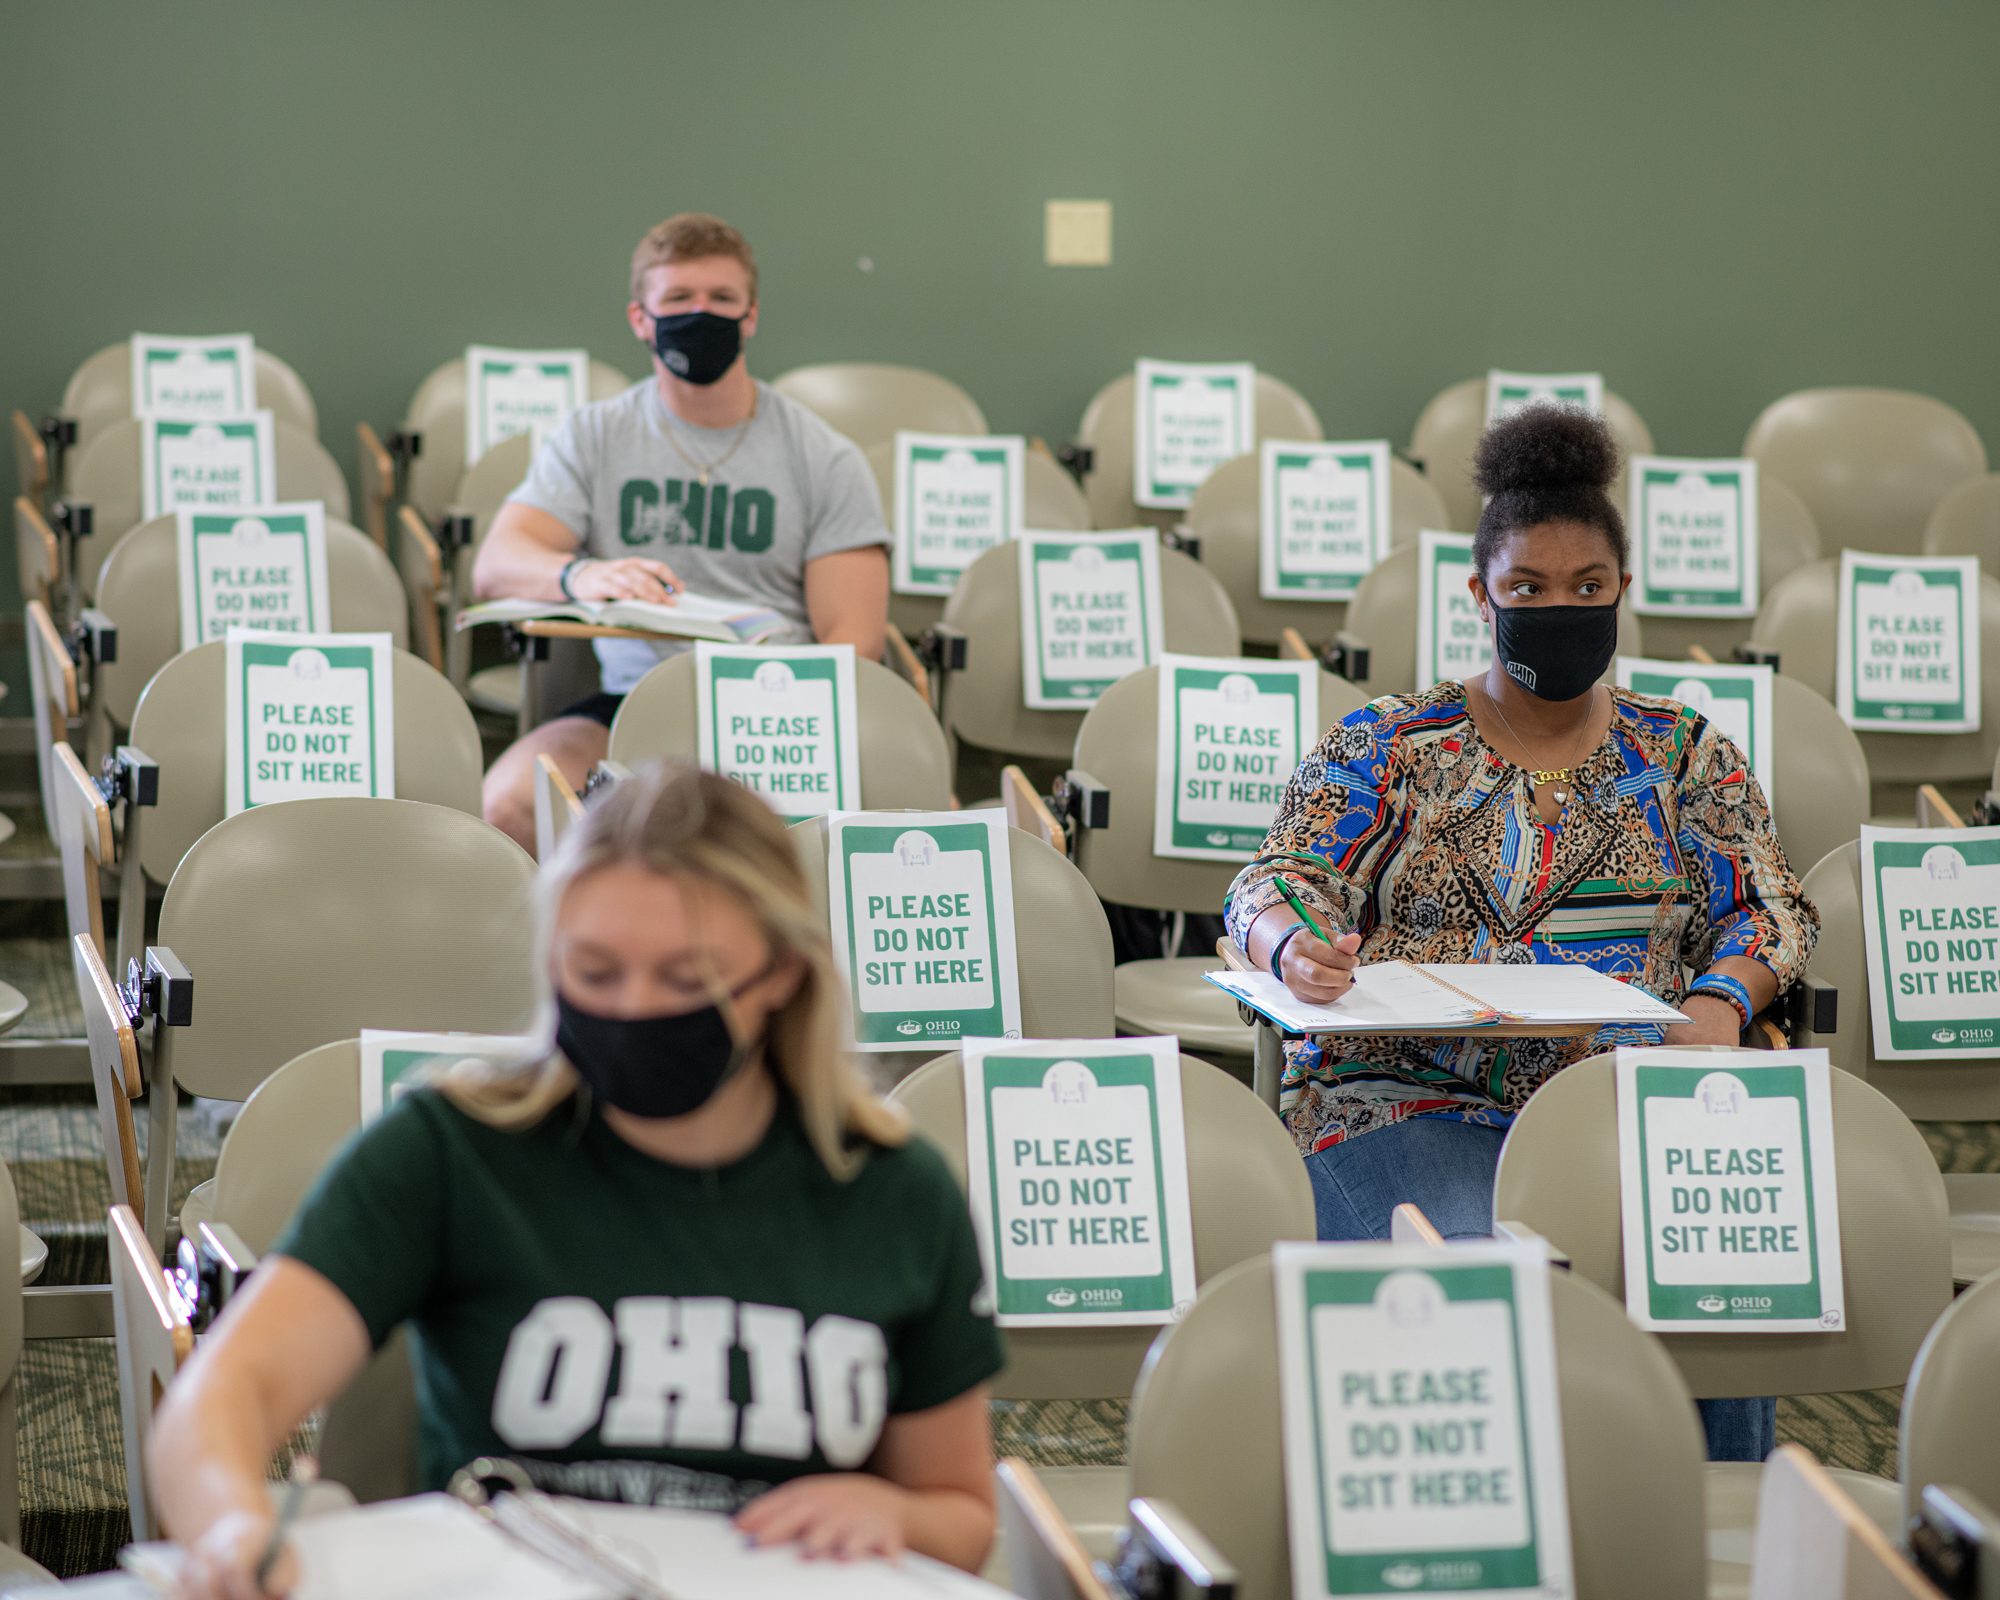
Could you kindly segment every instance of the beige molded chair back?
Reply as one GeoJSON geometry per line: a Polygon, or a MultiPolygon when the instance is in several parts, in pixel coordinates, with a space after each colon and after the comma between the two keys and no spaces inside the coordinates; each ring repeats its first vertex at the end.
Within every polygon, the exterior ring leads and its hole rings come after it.
{"type": "MultiPolygon", "coordinates": [[[[1125,372],[1100,389],[1088,405],[1078,429],[1077,442],[1094,452],[1091,470],[1081,480],[1097,528],[1112,529],[1145,524],[1166,527],[1184,519],[1184,511],[1140,508],[1134,498],[1135,410],[1136,370],[1125,372]]],[[[1265,440],[1320,441],[1325,436],[1313,407],[1293,387],[1266,372],[1257,371],[1255,394],[1255,439],[1251,455],[1265,440]]]]}
{"type": "MultiPolygon", "coordinates": [[[[1038,442],[1031,442],[1024,453],[1024,528],[1047,531],[1088,531],[1091,527],[1090,508],[1075,480],[1038,442]]],[[[891,591],[889,619],[908,639],[913,639],[942,618],[945,596],[901,594],[891,591]]],[[[869,446],[864,453],[877,485],[887,526],[895,532],[894,436],[869,446]]]]}
{"type": "MultiPolygon", "coordinates": [[[[160,767],[159,803],[142,820],[140,863],[154,883],[169,883],[183,858],[201,837],[224,820],[226,644],[216,640],[174,657],[149,683],[132,719],[131,743],[151,757],[160,767]]],[[[405,650],[392,656],[392,688],[395,718],[395,772],[398,799],[451,809],[477,819],[481,815],[482,749],[476,724],[465,703],[441,675],[405,650]]]]}
{"type": "Polygon", "coordinates": [[[1865,1079],[1912,1119],[2000,1121],[2000,1062],[1989,1058],[1903,1060],[1878,1058],[1874,1052],[1863,930],[1860,847],[1857,838],[1835,848],[1802,876],[1802,891],[1821,913],[1821,928],[1811,964],[1811,974],[1838,988],[1837,1033],[1812,1040],[1827,1047],[1834,1065],[1865,1079]]]}
{"type": "MultiPolygon", "coordinates": [[[[1833,554],[1798,569],[1766,595],[1752,635],[1757,644],[1778,651],[1780,673],[1806,683],[1824,698],[1836,702],[1836,646],[1840,558],[1833,554]]],[[[1933,735],[1867,731],[1858,733],[1875,784],[1913,784],[1983,779],[1992,771],[2000,748],[2000,716],[1985,715],[1980,730],[1961,734],[1933,735]]],[[[1982,706],[2000,705],[2000,658],[2000,577],[1982,570],[1979,589],[1982,706]]]]}
{"type": "MultiPolygon", "coordinates": [[[[1419,547],[1413,545],[1398,549],[1372,569],[1357,588],[1348,606],[1344,635],[1369,648],[1368,678],[1358,685],[1371,698],[1389,694],[1408,694],[1430,686],[1416,682],[1419,547]]],[[[1627,600],[1620,608],[1617,649],[1619,655],[1646,655],[1640,621],[1627,600]]],[[[1610,683],[1615,673],[1615,664],[1600,681],[1610,683]]]]}
{"type": "MultiPolygon", "coordinates": [[[[1659,1338],[1699,1398],[1829,1393],[1901,1384],[1929,1327],[1951,1295],[1948,1210],[1942,1178],[1919,1132],[1891,1102],[1851,1070],[1830,1074],[1847,1327],[1839,1333],[1660,1334],[1659,1338]]],[[[1530,1098],[1510,1129],[1496,1171],[1495,1216],[1524,1223],[1570,1256],[1573,1272],[1622,1301],[1624,1291],[1614,1059],[1607,1051],[1557,1073],[1530,1098]]],[[[1841,1010],[1865,1010],[1865,986],[1843,992],[1841,1010]]]]}
{"type": "MultiPolygon", "coordinates": [[[[466,419],[466,376],[463,355],[441,364],[423,380],[410,403],[402,425],[404,431],[421,435],[422,448],[405,469],[404,498],[429,522],[464,497],[466,419]]],[[[613,398],[632,386],[632,378],[615,368],[593,359],[589,368],[589,397],[592,402],[613,398]]]]}
{"type": "Polygon", "coordinates": [[[1830,851],[1855,839],[1871,813],[1868,762],[1858,739],[1830,703],[1801,682],[1782,676],[1773,676],[1774,824],[1794,872],[1802,875],[1830,851]]]}
{"type": "MultiPolygon", "coordinates": [[[[75,371],[65,389],[60,411],[77,422],[77,439],[73,450],[80,451],[110,424],[130,419],[133,414],[130,343],[124,340],[96,352],[75,371]]],[[[257,406],[272,411],[275,420],[317,438],[318,417],[312,396],[298,373],[280,358],[260,346],[255,349],[254,368],[257,406]]]]}
{"type": "MultiPolygon", "coordinates": [[[[949,751],[943,732],[922,698],[909,684],[878,662],[858,658],[855,664],[861,794],[859,808],[871,810],[944,810],[951,804],[949,751]]],[[[692,649],[665,660],[646,674],[625,698],[610,729],[609,758],[630,767],[665,756],[693,763],[699,757],[696,656],[692,649]]]]}
{"type": "MultiPolygon", "coordinates": [[[[1761,600],[1795,570],[1819,559],[1822,553],[1817,528],[1804,502],[1790,487],[1771,475],[1760,473],[1758,481],[1759,595],[1761,600]]],[[[1755,618],[1696,618],[1646,614],[1643,620],[1648,653],[1656,659],[1685,659],[1693,646],[1702,647],[1717,661],[1729,662],[1736,647],[1754,636],[1755,618]]]]}
{"type": "Polygon", "coordinates": [[[160,914],[159,942],[171,948],[194,976],[199,997],[190,1027],[173,1030],[173,1076],[196,1094],[241,1101],[282,1062],[324,1042],[358,1036],[362,1027],[517,1032],[531,1012],[530,857],[504,835],[461,810],[409,800],[317,799],[260,807],[227,819],[198,838],[173,873],[160,914]]]}
{"type": "MultiPolygon", "coordinates": [[[[1064,855],[1039,839],[1015,828],[1007,834],[1024,1038],[1106,1038],[1114,1035],[1112,946],[1108,919],[1089,883],[1064,855]]],[[[823,926],[828,926],[827,820],[819,816],[791,825],[790,832],[823,926]]],[[[863,1056],[880,1080],[895,1081],[935,1055],[935,1045],[928,1049],[863,1056]]],[[[895,811],[878,814],[893,820],[895,811]]]]}
{"type": "Polygon", "coordinates": [[[180,1366],[193,1353],[193,1334],[141,1225],[129,1206],[113,1205],[109,1212],[109,1248],[121,1416],[131,1530],[135,1542],[161,1538],[158,1509],[153,1503],[146,1460],[154,1412],[180,1366]]]}
{"type": "MultiPolygon", "coordinates": [[[[108,425],[88,447],[71,454],[70,499],[93,505],[93,534],[76,542],[75,576],[87,596],[94,595],[96,573],[116,544],[143,519],[141,465],[142,423],[130,418],[108,425]]],[[[322,501],[328,521],[346,521],[350,513],[349,490],[339,465],[312,434],[279,420],[274,427],[275,500],[282,502],[322,501]]]]}
{"type": "MultiPolygon", "coordinates": [[[[1559,1270],[1550,1275],[1558,1396],[1568,1483],[1568,1504],[1577,1600],[1700,1600],[1706,1591],[1701,1438],[1685,1384],[1656,1341],[1630,1324],[1620,1304],[1587,1281],[1559,1270]]],[[[1207,1282],[1190,1312],[1154,1345],[1133,1396],[1128,1435],[1132,1494],[1171,1500],[1238,1568],[1237,1600],[1290,1600],[1291,1582],[1273,1278],[1268,1256],[1245,1261],[1207,1282]]]]}
{"type": "MultiPolygon", "coordinates": [[[[1156,769],[1160,758],[1158,716],[1159,667],[1145,667],[1116,682],[1084,717],[1075,746],[1075,765],[1107,786],[1111,795],[1108,827],[1083,829],[1077,839],[1076,862],[1098,895],[1106,901],[1160,911],[1218,913],[1240,865],[1155,856],[1156,769]]],[[[1241,1056],[1252,1054],[1252,1031],[1241,1021],[1235,1001],[1201,976],[1222,966],[1216,956],[1126,961],[1114,973],[1118,1031],[1135,1035],[1176,1034],[1187,1049],[1241,1056]]],[[[1367,699],[1354,685],[1323,671],[1318,674],[1320,736],[1367,699]]],[[[1271,775],[1278,786],[1290,782],[1291,772],[1271,775]]]]}
{"type": "Polygon", "coordinates": [[[2000,1504],[2000,1329],[2000,1273],[1983,1278],[1958,1297],[1931,1330],[1917,1356],[1904,1391],[1900,1418],[1899,1459],[1907,1517],[1919,1514],[1923,1488],[1935,1484],[1957,1484],[1990,1507],[2000,1504]]]}
{"type": "MultiPolygon", "coordinates": [[[[1284,628],[1294,628],[1310,643],[1324,642],[1343,625],[1346,608],[1344,601],[1270,600],[1260,595],[1261,462],[1258,454],[1249,454],[1223,464],[1198,488],[1187,514],[1188,529],[1200,540],[1200,561],[1229,594],[1247,642],[1275,646],[1284,628]]],[[[1392,455],[1390,470],[1392,550],[1415,545],[1421,529],[1446,529],[1448,515],[1442,498],[1424,476],[1403,459],[1392,455]]]]}
{"type": "Polygon", "coordinates": [[[1811,509],[1829,555],[1849,548],[1877,553],[1918,554],[1928,517],[1949,490],[1987,471],[1986,451],[1971,422],[1943,401],[1907,391],[1867,388],[1830,388],[1798,391],[1773,402],[1756,418],[1744,442],[1743,453],[1796,490],[1811,509]]]}
{"type": "Polygon", "coordinates": [[[223,1144],[214,1179],[213,1219],[230,1225],[259,1256],[268,1251],[335,1152],[360,1125],[360,1042],[354,1037],[320,1046],[288,1061],[261,1084],[244,1105],[223,1144]]]}
{"type": "MultiPolygon", "coordinates": [[[[1180,1059],[1197,1282],[1202,1284],[1240,1262],[1265,1256],[1277,1240],[1311,1240],[1317,1234],[1312,1190],[1289,1134],[1256,1097],[1224,1071],[1183,1053],[1180,1059]]],[[[992,1382],[999,1398],[1085,1400],[1128,1396],[1158,1326],[1115,1329],[1005,1329],[1008,1364],[992,1382]]],[[[964,1082],[960,1058],[956,1053],[932,1059],[897,1086],[891,1097],[909,1108],[916,1129],[938,1148],[962,1189],[966,1181],[964,1082]]]]}
{"type": "MultiPolygon", "coordinates": [[[[1475,531],[1483,500],[1471,475],[1474,450],[1486,424],[1487,378],[1483,376],[1451,385],[1427,403],[1413,430],[1409,453],[1417,460],[1448,506],[1455,531],[1475,531]]],[[[1608,389],[1604,391],[1604,419],[1625,456],[1654,453],[1651,432],[1632,405],[1608,389]]],[[[1626,473],[1622,470],[1609,491],[1615,505],[1623,509],[1626,502],[1626,473]]]]}
{"type": "MultiPolygon", "coordinates": [[[[118,657],[97,668],[94,711],[108,716],[113,727],[130,727],[139,700],[153,676],[182,651],[176,517],[164,516],[141,524],[108,553],[96,578],[97,605],[118,624],[118,657]]],[[[325,526],[332,631],[389,633],[400,652],[409,648],[409,622],[402,584],[394,566],[366,534],[329,514],[325,526]]]]}
{"type": "Polygon", "coordinates": [[[863,362],[843,362],[796,367],[771,382],[773,390],[808,409],[865,451],[904,430],[952,435],[985,435],[989,430],[981,409],[964,389],[942,376],[922,369],[863,362]]]}
{"type": "Polygon", "coordinates": [[[1939,501],[1926,523],[1921,552],[1926,555],[1950,556],[1977,555],[1981,560],[1981,571],[2000,574],[2000,473],[1962,481],[1939,501]]]}
{"type": "MultiPolygon", "coordinates": [[[[1024,703],[1019,552],[1011,542],[985,551],[963,574],[945,609],[944,620],[966,635],[966,670],[945,676],[942,718],[948,735],[984,748],[1039,758],[1065,759],[1071,754],[1084,712],[1030,709],[1024,703]]],[[[1164,648],[1173,653],[1234,657],[1240,654],[1240,637],[1233,607],[1221,585],[1198,564],[1180,552],[1160,550],[1164,648]]]]}

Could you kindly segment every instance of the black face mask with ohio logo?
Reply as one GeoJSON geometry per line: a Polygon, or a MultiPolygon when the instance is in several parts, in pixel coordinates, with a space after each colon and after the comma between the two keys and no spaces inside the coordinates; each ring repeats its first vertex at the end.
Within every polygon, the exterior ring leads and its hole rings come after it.
{"type": "Polygon", "coordinates": [[[1618,607],[1615,603],[1602,605],[1491,607],[1495,657],[1504,671],[1529,693],[1549,702],[1570,702],[1589,693],[1610,665],[1617,649],[1618,607]]]}

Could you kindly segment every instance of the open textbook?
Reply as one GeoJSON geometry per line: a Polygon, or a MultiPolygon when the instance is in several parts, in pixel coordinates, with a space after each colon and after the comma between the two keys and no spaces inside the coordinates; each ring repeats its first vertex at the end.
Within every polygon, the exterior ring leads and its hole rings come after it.
{"type": "Polygon", "coordinates": [[[774,610],[682,592],[671,605],[633,600],[550,602],[508,599],[485,602],[460,611],[455,624],[459,631],[482,623],[518,623],[531,620],[563,620],[734,644],[758,644],[788,634],[791,624],[774,610]]]}
{"type": "MultiPolygon", "coordinates": [[[[557,1537],[509,1517],[496,1524],[447,1494],[426,1494],[299,1520],[289,1534],[301,1575],[292,1600],[754,1600],[998,1600],[1003,1591],[926,1557],[907,1552],[897,1560],[808,1561],[795,1545],[752,1550],[727,1515],[552,1498],[542,1504],[565,1525],[557,1537]]],[[[100,1579],[102,1600],[152,1600],[178,1573],[182,1551],[164,1543],[130,1546],[121,1558],[128,1577],[100,1579]]]]}
{"type": "Polygon", "coordinates": [[[1206,977],[1290,1033],[1458,1033],[1484,1029],[1570,1033],[1615,1023],[1665,1025],[1688,1020],[1683,1014],[1636,987],[1586,968],[1551,964],[1419,964],[1401,960],[1368,964],[1357,969],[1353,989],[1329,1006],[1299,1000],[1276,978],[1264,972],[1217,971],[1206,977]]]}

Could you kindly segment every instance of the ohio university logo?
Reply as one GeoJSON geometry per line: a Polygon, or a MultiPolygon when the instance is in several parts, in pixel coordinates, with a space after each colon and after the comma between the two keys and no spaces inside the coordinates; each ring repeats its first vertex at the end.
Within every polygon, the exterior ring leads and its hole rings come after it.
{"type": "Polygon", "coordinates": [[[1534,670],[1519,662],[1509,660],[1505,665],[1506,672],[1523,686],[1532,692],[1536,683],[1536,674],[1534,670]]]}

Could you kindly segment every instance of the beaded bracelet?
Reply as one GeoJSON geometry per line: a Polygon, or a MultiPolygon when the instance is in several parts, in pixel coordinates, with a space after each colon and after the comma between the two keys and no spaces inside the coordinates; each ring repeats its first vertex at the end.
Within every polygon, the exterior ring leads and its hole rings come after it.
{"type": "Polygon", "coordinates": [[[1306,925],[1301,922],[1292,925],[1280,934],[1270,953],[1268,964],[1272,975],[1283,982],[1280,967],[1282,955],[1290,940],[1299,933],[1306,931],[1306,925]]]}
{"type": "Polygon", "coordinates": [[[1741,1019],[1741,1031],[1749,1028],[1754,1014],[1748,990],[1742,982],[1726,974],[1712,971],[1697,979],[1688,991],[1689,997],[1699,994],[1706,994],[1728,1001],[1737,1011],[1741,1019]]]}

